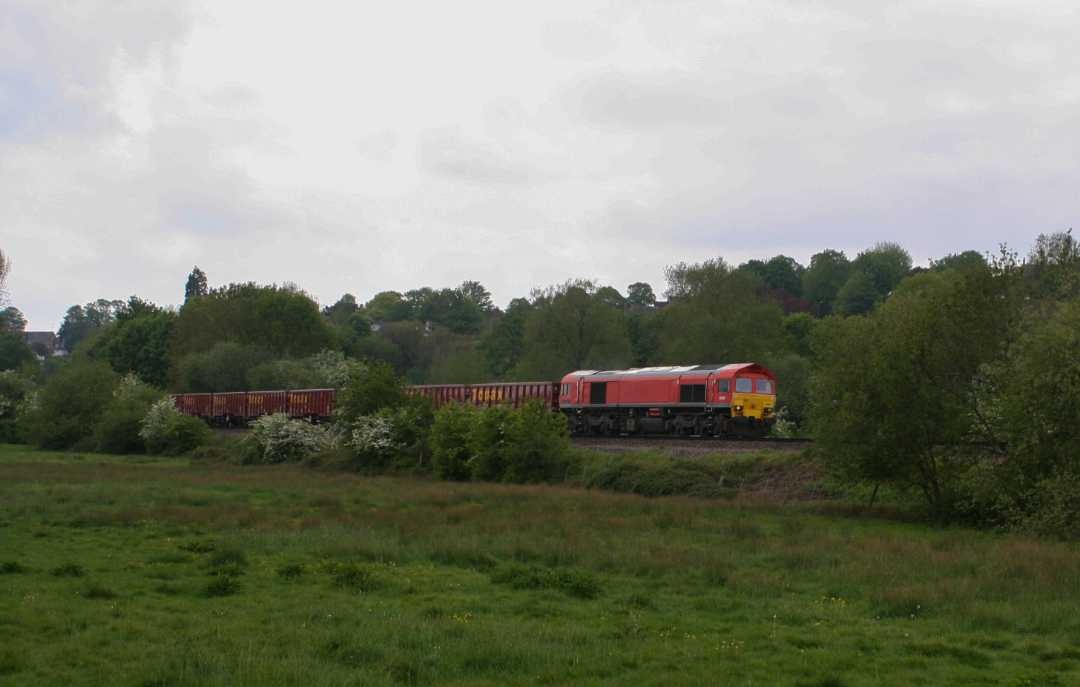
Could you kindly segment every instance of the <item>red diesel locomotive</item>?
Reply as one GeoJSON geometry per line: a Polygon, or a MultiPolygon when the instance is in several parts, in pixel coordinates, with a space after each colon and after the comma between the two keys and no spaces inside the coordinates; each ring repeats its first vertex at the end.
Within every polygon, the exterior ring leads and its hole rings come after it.
{"type": "Polygon", "coordinates": [[[764,436],[775,420],[776,392],[776,376],[765,367],[754,363],[641,368],[613,371],[577,371],[564,376],[559,388],[559,408],[568,417],[572,434],[652,434],[717,436],[732,435],[764,436]]]}

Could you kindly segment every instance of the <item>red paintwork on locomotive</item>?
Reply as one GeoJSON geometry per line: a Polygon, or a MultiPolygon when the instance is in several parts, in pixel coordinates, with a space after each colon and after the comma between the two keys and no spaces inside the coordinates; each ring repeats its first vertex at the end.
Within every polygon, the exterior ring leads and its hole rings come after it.
{"type": "Polygon", "coordinates": [[[705,404],[722,406],[730,404],[734,383],[730,383],[728,392],[722,392],[717,382],[737,378],[768,379],[775,385],[776,377],[770,370],[756,363],[737,363],[711,369],[695,369],[701,366],[646,368],[610,371],[577,371],[566,375],[562,380],[559,398],[559,407],[564,408],[594,406],[641,406],[656,407],[681,405],[680,387],[687,384],[706,385],[705,404]],[[590,404],[591,388],[593,383],[606,383],[604,404],[590,404]]]}

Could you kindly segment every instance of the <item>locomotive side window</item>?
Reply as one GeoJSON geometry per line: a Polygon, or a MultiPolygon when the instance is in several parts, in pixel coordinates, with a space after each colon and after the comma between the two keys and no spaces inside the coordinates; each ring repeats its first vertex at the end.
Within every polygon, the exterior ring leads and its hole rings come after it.
{"type": "Polygon", "coordinates": [[[719,380],[717,383],[717,388],[719,393],[728,393],[730,390],[730,380],[719,380]]]}
{"type": "Polygon", "coordinates": [[[606,404],[606,382],[598,383],[595,382],[590,385],[590,404],[606,404]]]}
{"type": "Polygon", "coordinates": [[[764,379],[758,379],[756,382],[756,389],[757,393],[765,394],[769,394],[773,393],[771,381],[764,379]]]}
{"type": "Polygon", "coordinates": [[[751,393],[753,390],[753,384],[751,378],[736,378],[736,392],[743,393],[751,393]]]}
{"type": "Polygon", "coordinates": [[[680,386],[680,402],[685,403],[703,403],[706,399],[706,385],[702,384],[685,384],[680,386]]]}

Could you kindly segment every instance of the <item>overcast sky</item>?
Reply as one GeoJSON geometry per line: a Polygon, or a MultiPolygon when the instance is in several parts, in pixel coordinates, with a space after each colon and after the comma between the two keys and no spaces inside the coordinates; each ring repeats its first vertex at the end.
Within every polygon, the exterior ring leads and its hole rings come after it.
{"type": "Polygon", "coordinates": [[[486,284],[500,306],[536,287],[585,276],[619,288],[643,279],[662,292],[664,265],[719,256],[732,262],[784,253],[801,261],[829,246],[854,254],[879,240],[898,240],[920,262],[964,249],[993,250],[1002,241],[1025,252],[1038,233],[1068,229],[1080,210],[1080,4],[1075,0],[878,2],[617,0],[294,3],[158,0],[0,0],[0,247],[13,261],[9,293],[35,329],[54,329],[70,304],[134,294],[164,304],[179,303],[191,266],[200,265],[214,286],[234,281],[295,282],[326,304],[348,291],[365,301],[378,290],[452,286],[471,278],[486,284]]]}

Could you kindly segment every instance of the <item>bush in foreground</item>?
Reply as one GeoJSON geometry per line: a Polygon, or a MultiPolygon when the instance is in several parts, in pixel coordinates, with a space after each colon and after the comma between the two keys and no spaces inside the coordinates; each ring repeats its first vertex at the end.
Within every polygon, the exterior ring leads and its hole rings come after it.
{"type": "Polygon", "coordinates": [[[290,419],[283,412],[262,417],[252,422],[250,435],[244,439],[244,462],[253,463],[273,463],[298,462],[328,447],[331,443],[331,435],[325,428],[306,421],[290,419]]]}
{"type": "Polygon", "coordinates": [[[140,424],[139,436],[148,452],[157,454],[178,455],[195,449],[207,443],[211,436],[211,432],[204,422],[197,418],[184,415],[177,410],[172,400],[168,398],[162,398],[152,405],[145,414],[140,424]]]}
{"type": "Polygon", "coordinates": [[[133,375],[127,375],[114,389],[113,396],[96,424],[94,432],[94,442],[96,450],[109,453],[120,454],[138,453],[147,449],[140,434],[143,420],[153,405],[162,400],[172,403],[167,399],[162,399],[162,393],[140,381],[133,375]]]}
{"type": "Polygon", "coordinates": [[[87,450],[94,449],[94,434],[98,423],[113,398],[113,392],[120,379],[105,362],[76,361],[65,366],[49,379],[38,395],[36,406],[28,411],[22,420],[28,439],[39,447],[54,449],[82,448],[87,450]]]}
{"type": "Polygon", "coordinates": [[[524,483],[559,481],[564,480],[570,461],[570,447],[565,420],[540,403],[532,402],[516,410],[499,406],[479,409],[461,404],[449,404],[437,410],[431,432],[432,463],[436,476],[450,480],[465,480],[470,479],[524,483]]]}

